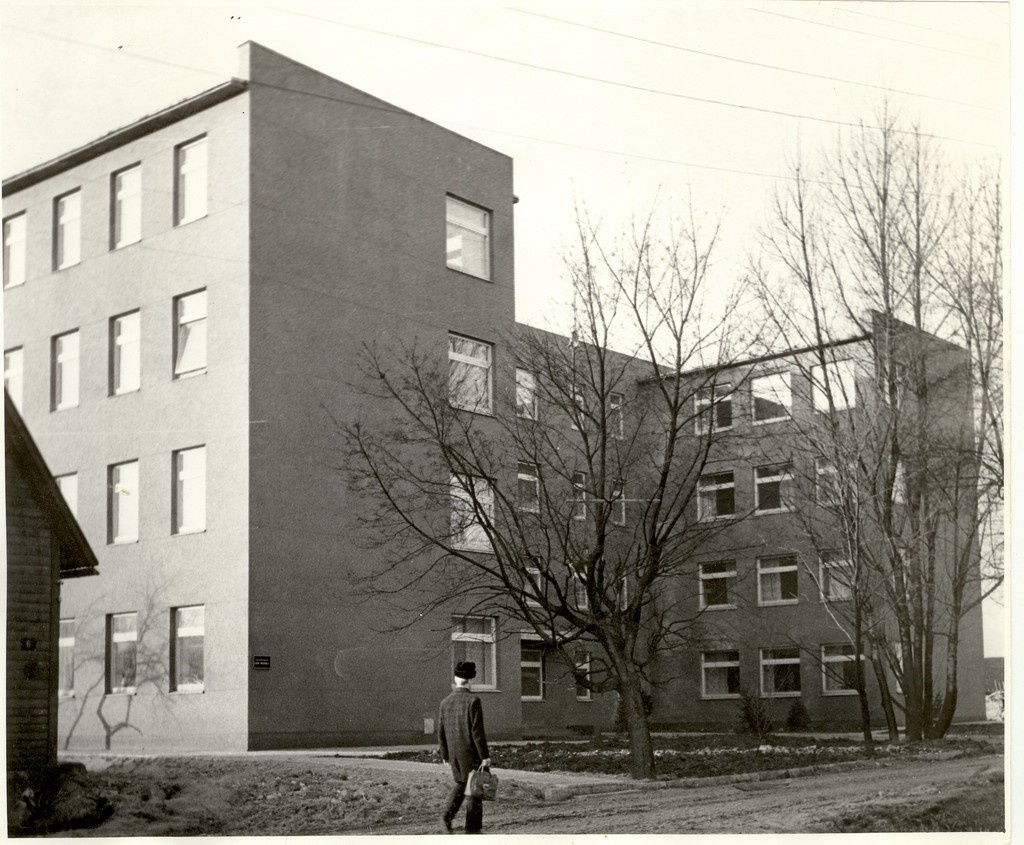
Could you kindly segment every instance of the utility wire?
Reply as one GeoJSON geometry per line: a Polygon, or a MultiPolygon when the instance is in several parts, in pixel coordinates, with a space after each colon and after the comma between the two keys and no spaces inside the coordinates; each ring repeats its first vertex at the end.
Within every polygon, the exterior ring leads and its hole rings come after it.
{"type": "Polygon", "coordinates": [[[706,57],[833,82],[870,88],[898,94],[934,100],[991,111],[996,111],[990,107],[935,95],[931,95],[807,71],[720,54],[607,29],[542,13],[511,7],[505,7],[514,12],[558,22],[563,24],[634,41],[706,57]]]}
{"type": "Polygon", "coordinates": [[[883,21],[890,24],[910,27],[948,36],[974,41],[983,44],[996,47],[1000,46],[995,42],[963,34],[940,29],[933,27],[904,21],[900,21],[880,15],[876,15],[863,11],[845,8],[840,4],[831,8],[845,14],[851,14],[883,21]]]}

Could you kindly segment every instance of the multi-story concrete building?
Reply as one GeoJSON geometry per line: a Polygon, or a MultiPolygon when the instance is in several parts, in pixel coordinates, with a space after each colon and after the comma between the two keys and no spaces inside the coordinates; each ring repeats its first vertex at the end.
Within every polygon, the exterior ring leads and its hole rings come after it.
{"type": "MultiPolygon", "coordinates": [[[[335,423],[387,413],[367,398],[363,348],[417,348],[465,372],[484,400],[515,408],[516,364],[502,339],[514,330],[512,163],[507,157],[254,44],[245,44],[239,77],[3,182],[5,381],[99,560],[100,576],[63,585],[60,643],[74,676],[60,691],[61,748],[249,749],[424,740],[433,734],[437,703],[448,690],[453,659],[476,659],[490,736],[520,737],[611,725],[614,701],[576,686],[571,669],[556,676],[541,645],[508,620],[455,605],[421,617],[369,600],[360,583],[381,552],[362,543],[356,496],[343,471],[346,444],[335,423]]],[[[708,687],[712,651],[680,654],[653,718],[663,722],[734,722],[735,716],[708,687]]],[[[805,578],[798,581],[799,601],[752,601],[768,570],[737,584],[752,600],[731,619],[803,632],[818,645],[839,642],[805,578]]],[[[737,531],[752,531],[736,570],[788,553],[786,514],[738,521],[737,531]]],[[[722,634],[716,652],[736,652],[741,678],[756,677],[764,657],[722,634]]],[[[801,691],[814,699],[810,665],[800,665],[801,691]]],[[[754,490],[736,481],[736,508],[754,490]]],[[[793,384],[792,413],[809,400],[793,384]]],[[[775,647],[777,639],[760,637],[749,648],[775,647]]],[[[750,449],[741,437],[719,449],[750,449]]]]}

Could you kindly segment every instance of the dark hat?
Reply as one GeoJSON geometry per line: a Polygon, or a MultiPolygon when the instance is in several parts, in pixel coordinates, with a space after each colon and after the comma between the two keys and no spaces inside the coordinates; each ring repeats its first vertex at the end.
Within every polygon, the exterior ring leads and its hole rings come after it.
{"type": "Polygon", "coordinates": [[[469,680],[476,677],[476,666],[474,662],[458,662],[454,671],[454,676],[460,678],[469,680]]]}

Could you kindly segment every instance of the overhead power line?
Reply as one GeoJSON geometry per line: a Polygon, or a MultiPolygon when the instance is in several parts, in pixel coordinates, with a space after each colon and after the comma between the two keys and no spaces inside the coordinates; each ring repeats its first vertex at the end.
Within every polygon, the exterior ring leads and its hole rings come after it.
{"type": "Polygon", "coordinates": [[[700,56],[827,81],[870,88],[908,96],[930,99],[968,107],[994,111],[991,107],[969,102],[895,88],[776,65],[712,52],[647,38],[578,22],[542,13],[511,7],[506,7],[511,11],[621,38],[700,56]]]}
{"type": "Polygon", "coordinates": [[[930,32],[968,40],[994,47],[1000,46],[996,42],[938,28],[928,25],[917,24],[905,21],[901,21],[880,15],[875,15],[864,11],[846,8],[842,4],[831,7],[836,11],[846,14],[850,14],[879,20],[891,24],[919,29],[930,32]]]}

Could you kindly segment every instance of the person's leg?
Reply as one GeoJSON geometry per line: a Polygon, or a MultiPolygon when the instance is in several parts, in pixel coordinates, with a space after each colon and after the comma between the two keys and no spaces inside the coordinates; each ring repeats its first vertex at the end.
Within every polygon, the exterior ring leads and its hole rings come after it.
{"type": "Polygon", "coordinates": [[[466,821],[465,832],[469,834],[481,833],[482,828],[483,800],[478,797],[467,797],[466,821]]]}
{"type": "Polygon", "coordinates": [[[447,797],[444,812],[443,810],[442,819],[446,828],[450,829],[451,822],[454,817],[463,803],[466,783],[462,782],[456,781],[453,786],[447,797]]]}

